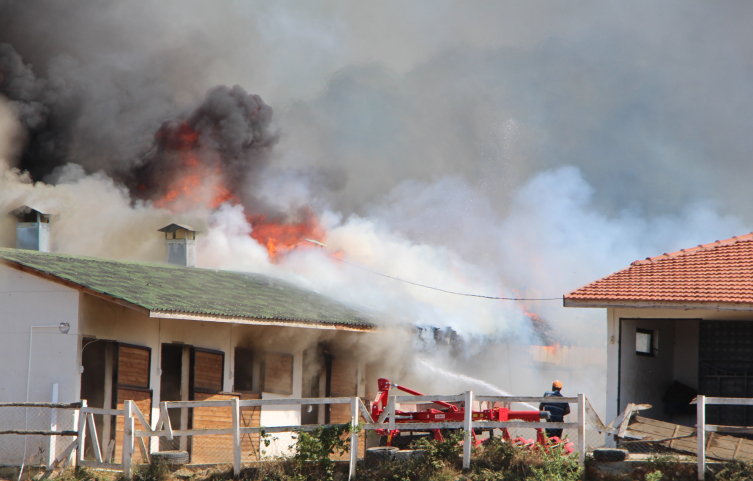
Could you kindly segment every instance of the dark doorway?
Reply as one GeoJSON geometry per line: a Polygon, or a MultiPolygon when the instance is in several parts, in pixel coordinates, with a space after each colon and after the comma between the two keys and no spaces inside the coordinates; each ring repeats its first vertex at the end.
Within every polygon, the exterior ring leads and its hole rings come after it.
{"type": "MultiPolygon", "coordinates": [[[[82,351],[81,358],[82,368],[80,398],[86,400],[89,407],[112,408],[112,342],[88,338],[84,338],[82,342],[82,351]]],[[[98,439],[102,440],[101,451],[105,455],[112,426],[104,430],[104,417],[98,414],[94,416],[98,439]]],[[[93,458],[94,454],[91,435],[85,438],[85,450],[86,456],[93,458]]]]}
{"type": "Polygon", "coordinates": [[[237,347],[239,348],[235,348],[234,365],[234,392],[250,392],[254,391],[254,351],[250,349],[237,347]]]}
{"type": "MultiPolygon", "coordinates": [[[[184,346],[181,344],[163,344],[161,354],[160,401],[178,401],[183,400],[181,390],[182,384],[183,354],[184,346]]],[[[160,437],[160,450],[176,450],[180,448],[180,441],[177,437],[172,440],[168,440],[164,437],[160,437]]],[[[183,409],[169,409],[169,414],[171,425],[173,429],[179,429],[181,425],[181,416],[183,409]]]]}
{"type": "MultiPolygon", "coordinates": [[[[699,393],[707,396],[753,398],[753,322],[745,321],[701,321],[699,340],[699,393]]],[[[707,405],[706,410],[706,423],[711,424],[734,426],[750,426],[753,422],[753,407],[726,405],[707,405]]]]}
{"type": "MultiPolygon", "coordinates": [[[[324,356],[320,349],[314,348],[303,351],[303,365],[302,398],[315,398],[320,397],[320,383],[324,373],[323,370],[324,356]]],[[[301,424],[318,424],[319,420],[319,413],[321,405],[305,404],[301,404],[301,424]]]]}

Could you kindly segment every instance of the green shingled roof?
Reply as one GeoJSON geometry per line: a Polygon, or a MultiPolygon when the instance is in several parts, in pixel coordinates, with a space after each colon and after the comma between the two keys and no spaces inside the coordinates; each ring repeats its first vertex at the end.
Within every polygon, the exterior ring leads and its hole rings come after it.
{"type": "Polygon", "coordinates": [[[127,261],[122,261],[21,250],[0,248],[0,261],[5,260],[79,285],[92,291],[126,301],[151,311],[163,311],[211,316],[226,316],[337,325],[368,329],[374,327],[367,317],[324,296],[263,275],[127,261]]]}

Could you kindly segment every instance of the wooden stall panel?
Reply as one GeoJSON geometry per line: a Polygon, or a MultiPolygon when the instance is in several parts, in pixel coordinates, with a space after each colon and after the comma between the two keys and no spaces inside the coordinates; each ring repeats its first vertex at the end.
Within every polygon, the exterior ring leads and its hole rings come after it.
{"type": "MultiPolygon", "coordinates": [[[[332,359],[331,370],[331,380],[330,397],[351,397],[357,395],[357,369],[354,363],[336,359],[332,359]]],[[[330,405],[330,423],[335,424],[344,424],[350,422],[350,405],[346,404],[330,405]]],[[[364,457],[365,439],[363,431],[359,436],[359,457],[364,457]]],[[[347,453],[341,456],[336,456],[332,459],[346,460],[349,459],[349,454],[347,453]]],[[[349,438],[349,432],[343,436],[349,438]]]]}
{"type": "Polygon", "coordinates": [[[264,369],[263,386],[262,391],[270,393],[285,395],[292,395],[293,391],[293,354],[271,353],[267,352],[264,357],[264,369]]]}
{"type": "Polygon", "coordinates": [[[148,348],[119,344],[118,349],[118,361],[117,382],[119,386],[129,386],[149,388],[149,375],[151,350],[148,348]]]}
{"type": "MultiPolygon", "coordinates": [[[[232,434],[222,435],[193,436],[191,443],[191,464],[206,464],[232,462],[233,450],[233,439],[232,434]]],[[[223,429],[232,428],[232,413],[231,406],[225,407],[209,407],[193,408],[193,429],[223,429]]],[[[204,393],[196,392],[195,400],[200,401],[209,400],[213,401],[220,400],[228,400],[239,395],[224,393],[204,393]]]]}
{"type": "MultiPolygon", "coordinates": [[[[259,441],[260,437],[258,433],[250,433],[246,434],[241,434],[241,440],[242,462],[254,462],[260,460],[259,441]]],[[[241,427],[260,427],[260,423],[261,407],[255,406],[253,407],[241,407],[241,427]]],[[[261,399],[260,393],[241,393],[240,395],[242,400],[252,400],[261,399]]]]}
{"type": "MultiPolygon", "coordinates": [[[[331,366],[331,380],[330,397],[345,397],[356,396],[357,392],[357,376],[356,365],[352,362],[347,362],[333,358],[331,366]]],[[[332,405],[330,412],[330,422],[334,424],[341,423],[346,423],[350,421],[350,407],[347,405],[332,405]]]]}
{"type": "Polygon", "coordinates": [[[224,353],[218,352],[214,352],[195,349],[194,354],[194,361],[193,382],[194,390],[212,391],[217,392],[222,391],[223,383],[224,353]]]}
{"type": "MultiPolygon", "coordinates": [[[[147,421],[151,423],[152,390],[138,389],[119,388],[117,391],[117,409],[124,409],[124,402],[131,399],[136,405],[145,417],[147,421]]],[[[114,462],[118,463],[122,462],[122,450],[124,423],[124,416],[117,416],[116,420],[114,462]]],[[[146,463],[149,461],[142,458],[140,449],[136,445],[133,460],[134,464],[139,462],[146,463]]],[[[135,419],[135,429],[139,430],[143,429],[139,421],[135,419]]]]}

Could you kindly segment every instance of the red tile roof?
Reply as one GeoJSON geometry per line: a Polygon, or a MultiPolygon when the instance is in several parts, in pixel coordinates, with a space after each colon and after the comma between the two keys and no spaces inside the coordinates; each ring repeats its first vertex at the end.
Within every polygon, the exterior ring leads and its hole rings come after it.
{"type": "Polygon", "coordinates": [[[566,306],[593,304],[619,304],[651,307],[645,303],[677,303],[701,306],[711,304],[736,304],[753,309],[753,233],[733,238],[633,262],[631,266],[573,291],[564,296],[566,306]]]}

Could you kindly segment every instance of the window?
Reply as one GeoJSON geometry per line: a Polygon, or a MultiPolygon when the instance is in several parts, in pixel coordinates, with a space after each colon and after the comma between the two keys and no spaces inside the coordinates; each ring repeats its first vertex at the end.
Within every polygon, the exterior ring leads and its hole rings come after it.
{"type": "Polygon", "coordinates": [[[654,331],[645,329],[638,328],[636,331],[636,354],[641,355],[649,356],[653,356],[654,336],[654,331]]]}

